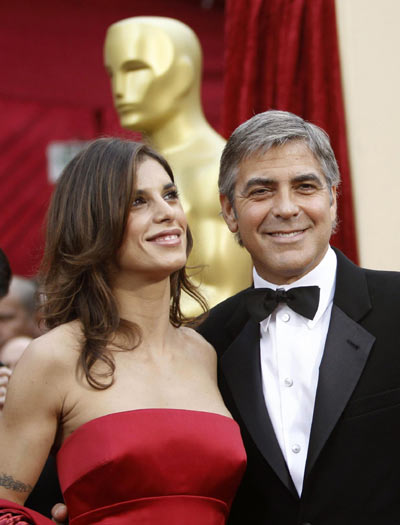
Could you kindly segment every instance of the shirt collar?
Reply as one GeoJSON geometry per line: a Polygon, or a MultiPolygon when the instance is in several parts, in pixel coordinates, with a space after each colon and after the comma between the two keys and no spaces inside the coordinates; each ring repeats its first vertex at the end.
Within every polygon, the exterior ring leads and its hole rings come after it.
{"type": "Polygon", "coordinates": [[[320,297],[318,309],[313,320],[307,320],[307,326],[312,329],[322,316],[329,305],[333,302],[336,280],[337,258],[335,253],[330,246],[325,255],[319,264],[315,268],[295,282],[285,285],[278,285],[265,280],[259,276],[255,268],[253,268],[253,279],[255,288],[271,288],[275,290],[281,288],[288,290],[294,287],[319,285],[320,291],[320,297]]]}

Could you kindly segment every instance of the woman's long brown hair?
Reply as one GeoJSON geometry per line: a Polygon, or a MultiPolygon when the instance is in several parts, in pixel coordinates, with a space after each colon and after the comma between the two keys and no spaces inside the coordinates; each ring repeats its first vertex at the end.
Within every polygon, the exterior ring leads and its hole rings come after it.
{"type": "MultiPolygon", "coordinates": [[[[83,337],[78,369],[81,367],[89,384],[96,389],[105,389],[112,385],[114,379],[115,363],[111,352],[107,350],[107,346],[115,343],[117,335],[125,336],[124,350],[136,348],[141,340],[140,327],[120,317],[111,286],[111,268],[116,264],[116,257],[122,241],[133,198],[135,174],[140,163],[149,157],[159,162],[173,181],[173,174],[166,160],[145,144],[114,138],[102,138],[92,142],[67,165],[59,179],[48,210],[45,250],[40,271],[43,316],[46,327],[51,328],[70,321],[79,320],[82,326],[83,337]],[[93,367],[98,360],[106,365],[106,373],[94,372],[93,367]]],[[[205,300],[190,281],[184,267],[171,275],[171,293],[170,322],[177,327],[183,324],[193,323],[193,318],[186,318],[179,307],[182,290],[196,300],[205,312],[207,305],[205,300]]],[[[192,235],[187,229],[187,255],[192,249],[192,235]]]]}

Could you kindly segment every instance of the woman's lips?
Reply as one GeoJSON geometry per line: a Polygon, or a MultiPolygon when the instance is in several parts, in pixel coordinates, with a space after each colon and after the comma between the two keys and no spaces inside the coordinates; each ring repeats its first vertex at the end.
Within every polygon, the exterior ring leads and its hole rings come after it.
{"type": "Polygon", "coordinates": [[[156,234],[148,238],[147,241],[163,245],[173,246],[181,243],[181,230],[169,230],[167,231],[163,231],[156,234]]]}

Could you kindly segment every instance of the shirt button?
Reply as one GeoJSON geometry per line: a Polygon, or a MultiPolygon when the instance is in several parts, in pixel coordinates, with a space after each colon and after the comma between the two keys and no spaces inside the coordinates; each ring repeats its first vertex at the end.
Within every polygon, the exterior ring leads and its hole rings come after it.
{"type": "Polygon", "coordinates": [[[281,318],[284,323],[285,321],[285,323],[289,321],[290,319],[290,315],[288,313],[284,313],[281,318]]]}
{"type": "Polygon", "coordinates": [[[292,452],[296,454],[298,454],[301,450],[301,448],[299,444],[296,444],[292,445],[292,452]]]}
{"type": "Polygon", "coordinates": [[[284,379],[284,384],[286,387],[290,387],[293,386],[293,380],[290,378],[288,377],[284,379]]]}

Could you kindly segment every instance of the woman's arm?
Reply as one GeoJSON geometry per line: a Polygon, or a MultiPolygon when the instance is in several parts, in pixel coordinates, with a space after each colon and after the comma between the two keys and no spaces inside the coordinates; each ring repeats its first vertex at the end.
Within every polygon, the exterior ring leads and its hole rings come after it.
{"type": "Polygon", "coordinates": [[[57,424],[63,403],[62,384],[59,361],[52,350],[52,336],[48,334],[31,343],[18,364],[10,380],[7,393],[7,399],[3,410],[0,416],[0,498],[8,499],[17,503],[23,504],[31,491],[39,476],[55,438],[57,430],[57,424]]]}

